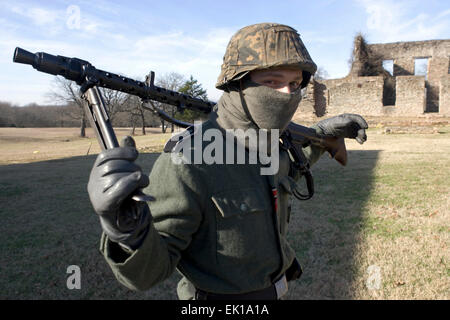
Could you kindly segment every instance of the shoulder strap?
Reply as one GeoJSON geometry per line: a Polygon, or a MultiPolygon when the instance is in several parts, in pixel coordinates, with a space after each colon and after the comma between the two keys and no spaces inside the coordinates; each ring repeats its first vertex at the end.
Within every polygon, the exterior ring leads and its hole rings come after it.
{"type": "Polygon", "coordinates": [[[192,125],[182,132],[171,137],[166,143],[163,149],[164,153],[170,153],[174,150],[175,146],[181,142],[185,138],[194,134],[194,128],[192,125]]]}

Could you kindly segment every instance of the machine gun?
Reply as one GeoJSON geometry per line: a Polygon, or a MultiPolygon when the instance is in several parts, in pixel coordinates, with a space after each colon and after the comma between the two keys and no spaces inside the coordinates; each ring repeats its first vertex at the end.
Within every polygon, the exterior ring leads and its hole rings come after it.
{"type": "MultiPolygon", "coordinates": [[[[94,90],[98,93],[86,94],[91,88],[98,87],[104,87],[140,97],[144,101],[156,101],[175,106],[180,110],[192,108],[206,113],[210,113],[215,103],[196,98],[177,92],[165,89],[154,85],[155,74],[152,71],[145,82],[139,81],[109,72],[97,69],[87,61],[76,58],[70,58],[58,55],[56,56],[43,52],[32,53],[17,47],[15,50],[13,60],[14,62],[32,65],[36,70],[53,75],[59,75],[69,80],[75,81],[80,87],[81,92],[89,102],[93,104],[98,103],[103,104],[100,91],[94,90]],[[91,97],[98,97],[100,101],[89,101],[91,97]]],[[[192,125],[172,118],[160,109],[152,105],[149,109],[160,116],[163,119],[182,127],[187,127],[192,125]]],[[[98,138],[102,149],[115,147],[109,143],[114,141],[112,130],[107,130],[102,138],[98,138]]],[[[99,118],[93,120],[102,121],[102,115],[108,120],[106,109],[102,109],[97,115],[99,118]]],[[[103,129],[103,125],[100,123],[93,128],[103,129]]],[[[101,130],[96,130],[97,134],[101,130]]]]}
{"type": "MultiPolygon", "coordinates": [[[[139,81],[109,72],[97,69],[89,62],[81,59],[49,54],[44,52],[32,53],[18,47],[14,51],[13,62],[32,65],[36,70],[53,75],[59,75],[69,80],[75,81],[79,85],[82,96],[87,102],[85,106],[85,111],[94,130],[102,150],[118,147],[118,142],[110,121],[99,87],[109,88],[140,97],[143,103],[143,107],[150,110],[165,120],[183,128],[191,126],[192,124],[175,119],[170,116],[151,102],[155,101],[175,106],[178,110],[193,109],[209,114],[216,103],[203,100],[180,93],[162,88],[154,85],[155,74],[152,70],[144,82],[139,81]],[[149,106],[146,102],[150,102],[149,106]]],[[[289,142],[288,147],[294,162],[302,163],[301,154],[301,148],[309,144],[317,145],[329,152],[330,156],[344,166],[347,161],[347,154],[344,139],[319,135],[313,129],[291,122],[286,131],[289,142]]],[[[138,201],[145,201],[145,195],[132,197],[138,201]]],[[[309,171],[309,168],[303,169],[309,171]]]]}

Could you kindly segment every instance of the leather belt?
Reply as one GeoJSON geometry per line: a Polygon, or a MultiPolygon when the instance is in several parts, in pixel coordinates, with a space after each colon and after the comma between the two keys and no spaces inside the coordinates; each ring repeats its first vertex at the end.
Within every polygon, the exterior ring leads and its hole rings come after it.
{"type": "Polygon", "coordinates": [[[220,294],[207,292],[196,288],[195,299],[198,300],[277,300],[286,294],[288,290],[288,286],[285,274],[279,280],[269,287],[264,289],[250,292],[246,293],[234,294],[220,294]]]}

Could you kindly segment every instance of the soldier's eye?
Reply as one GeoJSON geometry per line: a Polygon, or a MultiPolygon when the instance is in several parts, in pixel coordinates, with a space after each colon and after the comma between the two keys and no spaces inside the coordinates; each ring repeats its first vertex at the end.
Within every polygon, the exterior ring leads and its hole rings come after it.
{"type": "Polygon", "coordinates": [[[301,83],[300,81],[294,81],[290,83],[291,88],[292,88],[296,89],[300,87],[301,83]]]}
{"type": "Polygon", "coordinates": [[[272,80],[266,80],[265,79],[264,84],[269,85],[275,86],[277,84],[276,81],[272,80]]]}

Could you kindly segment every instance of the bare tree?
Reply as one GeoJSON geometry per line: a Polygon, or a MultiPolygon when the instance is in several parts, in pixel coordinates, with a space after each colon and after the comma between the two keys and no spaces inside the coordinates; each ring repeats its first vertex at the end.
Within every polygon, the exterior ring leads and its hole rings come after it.
{"type": "MultiPolygon", "coordinates": [[[[67,104],[76,107],[74,108],[66,108],[64,109],[71,118],[80,120],[80,136],[85,138],[86,118],[84,110],[84,103],[87,103],[81,97],[79,90],[79,86],[74,82],[61,77],[56,77],[54,81],[54,88],[48,95],[54,102],[67,104]]],[[[123,111],[127,102],[128,98],[127,94],[119,91],[106,88],[100,88],[101,93],[109,116],[112,123],[117,113],[123,111]]]]}
{"type": "Polygon", "coordinates": [[[324,67],[319,66],[316,72],[313,77],[316,80],[324,80],[328,78],[329,76],[328,72],[323,68],[324,67]]]}
{"type": "Polygon", "coordinates": [[[12,126],[16,126],[14,116],[14,110],[10,102],[0,102],[0,125],[1,127],[12,126]]]}
{"type": "MultiPolygon", "coordinates": [[[[164,74],[156,81],[156,85],[163,88],[174,91],[178,91],[183,86],[186,81],[185,77],[178,73],[173,72],[164,74]]],[[[173,105],[162,104],[155,101],[154,105],[171,115],[172,119],[175,115],[176,111],[176,107],[172,106],[173,105]]],[[[165,133],[167,128],[166,123],[162,118],[161,123],[162,132],[165,133]]],[[[174,133],[174,124],[171,124],[171,132],[174,133]]]]}
{"type": "Polygon", "coordinates": [[[49,92],[47,96],[57,103],[62,103],[71,105],[76,108],[69,108],[70,111],[67,113],[71,118],[76,119],[80,121],[80,137],[85,137],[86,135],[85,131],[86,125],[86,116],[84,110],[84,102],[80,95],[79,86],[74,82],[58,76],[59,77],[55,77],[53,81],[54,89],[49,92]]]}
{"type": "Polygon", "coordinates": [[[146,117],[148,113],[142,106],[141,100],[139,97],[132,95],[128,95],[125,102],[122,110],[128,112],[129,114],[130,123],[132,127],[132,135],[136,134],[135,133],[135,128],[137,124],[139,118],[142,125],[142,134],[145,135],[146,133],[145,126],[146,128],[146,117]]]}
{"type": "Polygon", "coordinates": [[[112,123],[114,123],[114,119],[117,114],[125,109],[128,100],[130,96],[123,92],[106,88],[100,88],[105,105],[110,119],[112,123]]]}
{"type": "Polygon", "coordinates": [[[377,76],[379,75],[388,76],[388,72],[384,69],[382,64],[383,58],[380,54],[373,52],[368,45],[366,40],[364,36],[360,33],[355,36],[354,41],[353,51],[349,60],[350,68],[351,66],[350,74],[357,76],[377,76]]]}

